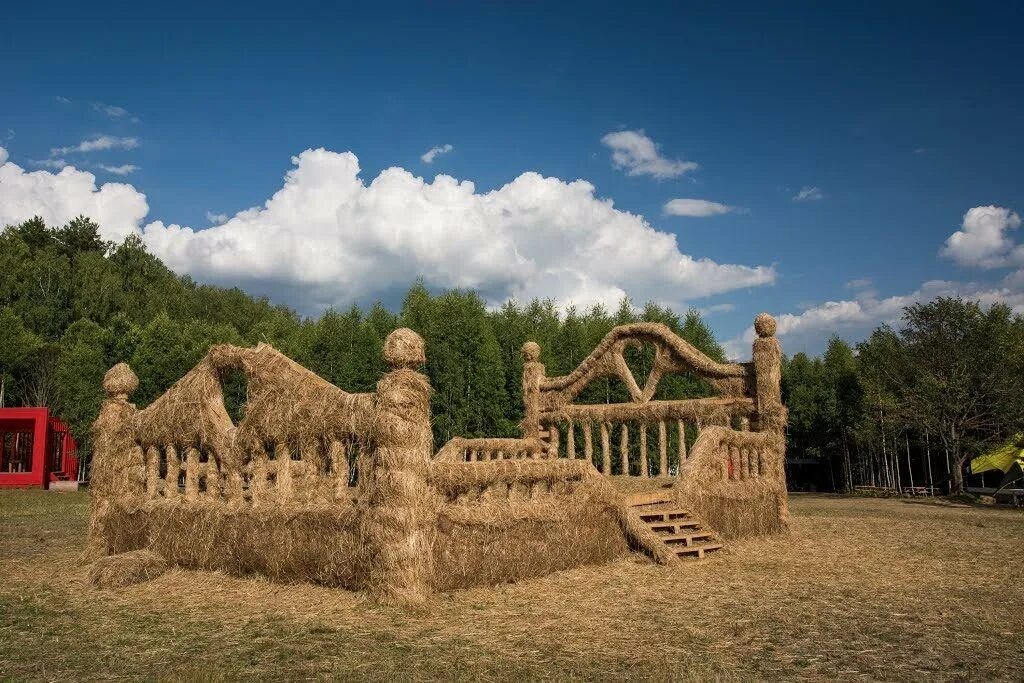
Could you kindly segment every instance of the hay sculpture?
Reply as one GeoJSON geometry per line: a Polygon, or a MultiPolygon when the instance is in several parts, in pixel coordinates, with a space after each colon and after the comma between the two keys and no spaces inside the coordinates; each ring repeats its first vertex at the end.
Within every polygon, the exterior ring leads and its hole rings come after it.
{"type": "Polygon", "coordinates": [[[609,476],[672,477],[670,493],[726,538],[784,531],[787,517],[783,469],[785,412],[779,390],[780,353],[771,316],[758,318],[752,363],[718,364],[661,325],[645,323],[618,327],[568,376],[547,378],[536,343],[524,345],[522,438],[514,439],[454,439],[433,455],[430,416],[430,384],[418,368],[426,361],[423,339],[410,329],[398,329],[385,340],[384,356],[391,369],[369,394],[347,394],[263,343],[253,348],[218,345],[191,371],[146,409],[138,410],[127,400],[139,383],[127,364],[117,364],[104,378],[106,398],[96,423],[88,559],[96,561],[89,578],[97,587],[144,579],[168,564],[240,574],[258,573],[283,582],[307,581],[365,591],[383,603],[420,604],[436,591],[509,582],[583,564],[605,562],[634,549],[664,564],[678,558],[610,482],[609,476]],[[720,393],[714,398],[667,401],[653,399],[661,376],[687,372],[703,378],[720,393]],[[633,402],[608,406],[573,403],[586,384],[605,375],[622,379],[633,402]],[[224,408],[222,382],[236,371],[249,381],[244,416],[235,425],[224,408]],[[625,363],[624,349],[648,343],[655,347],[653,371],[641,387],[625,363]],[[688,435],[697,427],[701,433],[688,449],[688,435]]]}

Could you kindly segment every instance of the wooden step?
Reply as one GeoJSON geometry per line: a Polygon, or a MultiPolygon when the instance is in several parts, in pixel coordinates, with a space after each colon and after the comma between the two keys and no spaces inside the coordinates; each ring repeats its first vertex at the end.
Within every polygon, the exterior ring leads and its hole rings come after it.
{"type": "Polygon", "coordinates": [[[689,515],[689,511],[681,509],[675,509],[671,510],[643,511],[638,513],[642,521],[646,522],[669,521],[684,518],[689,515]]]}
{"type": "Polygon", "coordinates": [[[674,502],[674,497],[672,491],[649,491],[630,494],[626,496],[626,504],[631,507],[661,504],[674,502]]]}
{"type": "Polygon", "coordinates": [[[670,533],[678,533],[681,529],[686,528],[696,529],[701,526],[700,522],[690,519],[677,519],[667,522],[661,521],[648,523],[649,527],[656,532],[663,531],[667,531],[670,533]]]}
{"type": "Polygon", "coordinates": [[[702,560],[706,552],[714,551],[723,548],[722,544],[713,542],[711,543],[703,543],[691,545],[685,545],[671,546],[677,556],[682,557],[686,556],[695,557],[702,560]]]}
{"type": "Polygon", "coordinates": [[[674,548],[680,543],[682,543],[688,546],[693,545],[694,539],[711,539],[715,536],[712,532],[704,531],[695,531],[688,533],[666,534],[659,535],[660,540],[674,548]]]}

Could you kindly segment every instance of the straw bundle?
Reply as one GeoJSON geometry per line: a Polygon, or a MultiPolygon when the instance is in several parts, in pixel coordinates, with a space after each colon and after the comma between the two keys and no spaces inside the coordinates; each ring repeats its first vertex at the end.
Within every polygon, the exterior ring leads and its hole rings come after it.
{"type": "Polygon", "coordinates": [[[165,572],[167,568],[167,564],[163,558],[156,554],[147,550],[138,550],[99,558],[94,562],[87,573],[86,580],[87,585],[96,588],[105,589],[122,587],[150,580],[165,572]]]}
{"type": "Polygon", "coordinates": [[[382,602],[411,604],[423,602],[431,591],[432,573],[431,552],[438,500],[427,484],[433,440],[430,424],[430,386],[426,377],[415,370],[425,359],[423,338],[411,330],[403,328],[391,333],[385,343],[384,356],[393,369],[378,382],[372,430],[372,450],[364,490],[362,530],[367,544],[370,591],[382,602]]]}
{"type": "Polygon", "coordinates": [[[138,387],[138,380],[127,364],[119,363],[107,372],[102,383],[107,397],[93,426],[93,462],[90,481],[91,507],[87,545],[84,556],[87,561],[106,554],[105,538],[108,528],[108,512],[112,500],[119,497],[137,495],[142,492],[143,470],[142,454],[135,441],[132,419],[136,412],[135,406],[127,401],[128,395],[138,387]]]}

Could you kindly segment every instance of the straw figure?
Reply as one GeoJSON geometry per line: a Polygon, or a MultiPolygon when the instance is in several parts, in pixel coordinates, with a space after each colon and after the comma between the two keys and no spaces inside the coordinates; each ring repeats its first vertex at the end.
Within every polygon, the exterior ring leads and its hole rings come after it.
{"type": "Polygon", "coordinates": [[[762,313],[756,320],[752,363],[716,363],[663,325],[644,323],[616,327],[569,375],[548,378],[536,342],[523,345],[524,415],[521,438],[455,438],[433,453],[429,380],[419,371],[427,356],[423,338],[409,328],[388,335],[382,353],[390,368],[371,393],[353,394],[337,388],[264,343],[250,349],[220,344],[153,404],[139,411],[127,400],[139,382],[127,364],[118,364],[104,377],[105,400],[96,423],[91,512],[86,558],[94,562],[88,581],[100,589],[152,578],[169,565],[266,576],[284,582],[307,581],[368,592],[378,602],[419,606],[437,591],[515,581],[585,564],[603,563],[634,550],[666,565],[714,551],[728,539],[786,530],[787,510],[783,464],[786,412],[780,396],[781,354],[772,317],[762,313]],[[684,372],[702,379],[718,396],[667,401],[655,397],[661,377],[684,372]],[[582,389],[600,377],[618,377],[629,391],[629,403],[592,405],[575,402],[582,389]],[[224,407],[223,382],[237,372],[248,381],[244,416],[235,424],[224,407]],[[624,359],[626,348],[654,346],[651,374],[639,383],[624,359]]]}

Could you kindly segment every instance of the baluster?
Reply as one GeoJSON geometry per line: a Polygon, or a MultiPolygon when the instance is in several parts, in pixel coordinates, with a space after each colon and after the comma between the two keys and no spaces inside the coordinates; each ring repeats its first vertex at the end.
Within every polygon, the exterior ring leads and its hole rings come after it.
{"type": "Polygon", "coordinates": [[[150,446],[146,451],[146,463],[147,467],[146,482],[146,492],[148,498],[154,498],[158,497],[159,463],[160,454],[159,449],[154,446],[150,446]]]}
{"type": "Polygon", "coordinates": [[[735,480],[740,480],[740,464],[739,460],[740,458],[739,449],[735,446],[730,446],[728,450],[731,465],[730,470],[730,479],[735,480]]]}
{"type": "Polygon", "coordinates": [[[199,449],[193,446],[189,446],[186,451],[185,488],[185,499],[192,502],[198,498],[198,484],[200,468],[199,458],[200,454],[199,449]]]}
{"type": "Polygon", "coordinates": [[[258,444],[253,447],[253,456],[249,464],[250,470],[250,490],[252,503],[255,505],[265,498],[267,493],[268,465],[269,458],[265,449],[262,444],[258,444]]]}
{"type": "Polygon", "coordinates": [[[178,481],[180,474],[180,466],[181,462],[174,445],[166,445],[165,449],[167,461],[167,473],[165,477],[165,482],[164,495],[168,498],[177,498],[179,495],[178,481]]]}
{"type": "Polygon", "coordinates": [[[570,459],[576,459],[576,455],[574,429],[574,424],[570,419],[567,424],[566,445],[567,457],[570,459]]]}
{"type": "Polygon", "coordinates": [[[752,451],[750,459],[751,475],[756,478],[760,478],[760,451],[756,449],[752,451]]]}
{"type": "Polygon", "coordinates": [[[211,452],[205,465],[206,485],[206,496],[213,499],[219,499],[222,493],[221,478],[217,460],[212,452],[211,452]]]}
{"type": "Polygon", "coordinates": [[[551,449],[549,453],[549,458],[557,459],[559,456],[560,436],[558,427],[553,424],[549,426],[551,449]]]}
{"type": "Polygon", "coordinates": [[[668,458],[667,454],[668,442],[666,422],[662,419],[659,423],[659,476],[664,477],[668,476],[668,458]]]}
{"type": "Polygon", "coordinates": [[[621,426],[620,439],[621,474],[624,476],[629,476],[629,438],[628,421],[624,421],[621,426]]]}
{"type": "Polygon", "coordinates": [[[686,435],[686,428],[685,423],[681,420],[677,420],[678,436],[678,463],[677,476],[681,474],[683,464],[686,460],[687,456],[686,435]]]}
{"type": "Polygon", "coordinates": [[[746,432],[750,432],[750,419],[746,416],[742,416],[739,421],[740,431],[746,432]]]}
{"type": "Polygon", "coordinates": [[[291,453],[287,444],[283,442],[279,442],[275,446],[276,480],[276,486],[278,493],[278,497],[283,500],[291,499],[292,493],[291,453]]]}
{"type": "Polygon", "coordinates": [[[328,455],[330,463],[333,481],[333,494],[335,499],[339,500],[346,497],[349,478],[348,454],[344,443],[336,440],[331,440],[328,449],[328,455]]]}
{"type": "Polygon", "coordinates": [[[234,446],[229,446],[223,452],[223,459],[219,459],[218,462],[222,463],[226,460],[234,464],[229,471],[222,471],[222,476],[223,494],[231,501],[242,501],[244,495],[242,469],[238,460],[234,459],[234,446]]]}
{"type": "Polygon", "coordinates": [[[640,430],[640,471],[639,476],[642,478],[649,478],[648,455],[647,423],[642,421],[639,426],[640,430]]]}
{"type": "Polygon", "coordinates": [[[611,454],[610,443],[609,424],[606,422],[601,422],[600,427],[600,435],[602,451],[602,471],[605,476],[611,476],[611,454]]]}
{"type": "Polygon", "coordinates": [[[582,425],[584,440],[584,458],[589,462],[593,463],[592,423],[589,421],[584,421],[582,425]]]}
{"type": "Polygon", "coordinates": [[[739,451],[739,457],[740,465],[739,472],[740,474],[739,479],[745,479],[749,478],[749,454],[747,449],[741,448],[739,451]]]}
{"type": "Polygon", "coordinates": [[[321,485],[324,481],[324,460],[320,443],[316,438],[311,438],[307,436],[300,441],[300,460],[294,464],[301,466],[298,473],[293,472],[293,488],[308,498],[319,497],[321,485]]]}

